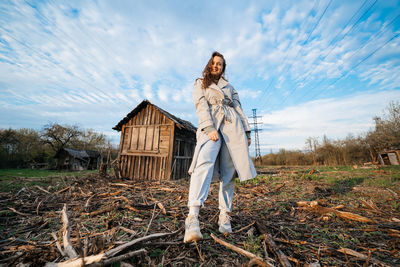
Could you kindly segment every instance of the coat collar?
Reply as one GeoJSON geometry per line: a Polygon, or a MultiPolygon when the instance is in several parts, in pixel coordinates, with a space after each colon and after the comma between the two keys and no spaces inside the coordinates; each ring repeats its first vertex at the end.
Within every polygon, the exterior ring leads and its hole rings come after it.
{"type": "Polygon", "coordinates": [[[218,82],[217,84],[220,89],[221,87],[221,89],[229,84],[227,80],[223,77],[221,77],[218,82]]]}
{"type": "Polygon", "coordinates": [[[208,87],[212,89],[213,89],[219,92],[224,99],[225,97],[225,96],[221,89],[229,84],[227,80],[223,77],[221,77],[217,83],[218,84],[213,83],[208,87]]]}

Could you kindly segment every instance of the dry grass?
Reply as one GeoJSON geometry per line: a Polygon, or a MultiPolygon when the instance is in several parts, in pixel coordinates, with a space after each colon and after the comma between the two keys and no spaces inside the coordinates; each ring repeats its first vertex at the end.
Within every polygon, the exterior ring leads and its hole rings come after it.
{"type": "Polygon", "coordinates": [[[264,259],[273,257],[275,266],[279,266],[278,259],[264,241],[263,232],[267,231],[282,252],[288,256],[292,266],[318,262],[322,266],[362,266],[366,264],[395,266],[400,264],[400,168],[354,169],[346,167],[326,168],[268,167],[259,170],[260,174],[256,179],[236,186],[232,218],[233,234],[223,238],[218,232],[218,184],[213,184],[207,201],[200,214],[202,232],[205,238],[197,243],[204,262],[202,262],[194,244],[183,244],[183,229],[187,208],[188,181],[182,180],[171,182],[136,182],[103,177],[93,174],[82,177],[72,177],[62,183],[55,181],[45,187],[27,186],[8,192],[0,193],[0,248],[0,260],[10,266],[22,262],[37,266],[53,261],[60,262],[66,259],[61,255],[51,234],[55,233],[61,243],[61,211],[64,203],[68,203],[72,245],[80,255],[93,255],[146,235],[179,231],[174,235],[133,246],[126,251],[144,248],[149,252],[124,261],[131,264],[155,266],[184,265],[227,266],[247,264],[251,260],[216,243],[209,237],[213,234],[236,246],[246,250],[264,259]],[[299,201],[313,201],[323,208],[334,208],[338,211],[351,213],[370,219],[368,223],[338,216],[335,212],[321,213],[314,209],[297,206],[299,201]]]}

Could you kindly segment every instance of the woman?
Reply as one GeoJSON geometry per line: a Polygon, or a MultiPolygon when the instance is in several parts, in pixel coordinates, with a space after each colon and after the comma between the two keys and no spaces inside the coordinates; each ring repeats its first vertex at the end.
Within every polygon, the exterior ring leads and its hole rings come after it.
{"type": "Polygon", "coordinates": [[[233,176],[236,169],[241,182],[256,177],[256,172],[249,154],[248,147],[251,143],[250,134],[250,128],[246,117],[243,112],[237,93],[224,77],[226,63],[222,54],[214,51],[203,72],[203,77],[196,80],[194,85],[193,98],[199,120],[199,126],[197,132],[197,142],[192,163],[189,170],[191,177],[188,200],[189,214],[185,221],[185,243],[202,239],[198,218],[199,210],[207,197],[211,181],[215,179],[220,179],[219,200],[220,215],[218,223],[220,232],[225,234],[232,232],[229,214],[232,210],[232,202],[234,187],[234,180],[233,176]]]}

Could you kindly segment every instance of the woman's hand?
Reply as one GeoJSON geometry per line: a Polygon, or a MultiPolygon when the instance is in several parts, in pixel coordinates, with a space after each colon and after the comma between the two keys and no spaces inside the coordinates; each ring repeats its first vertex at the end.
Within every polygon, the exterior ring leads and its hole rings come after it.
{"type": "Polygon", "coordinates": [[[251,144],[251,138],[249,138],[247,139],[248,143],[248,146],[252,145],[251,144]]]}
{"type": "Polygon", "coordinates": [[[213,141],[217,141],[219,140],[219,136],[217,131],[215,130],[214,130],[209,133],[208,134],[209,139],[213,141]]]}

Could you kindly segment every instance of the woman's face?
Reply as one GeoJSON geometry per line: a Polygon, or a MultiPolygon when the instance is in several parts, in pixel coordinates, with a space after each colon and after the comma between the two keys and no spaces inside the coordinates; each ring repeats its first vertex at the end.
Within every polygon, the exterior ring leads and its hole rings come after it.
{"type": "Polygon", "coordinates": [[[223,58],[218,56],[214,56],[212,61],[211,70],[211,74],[215,76],[220,76],[222,74],[223,62],[223,58]]]}

